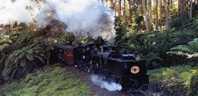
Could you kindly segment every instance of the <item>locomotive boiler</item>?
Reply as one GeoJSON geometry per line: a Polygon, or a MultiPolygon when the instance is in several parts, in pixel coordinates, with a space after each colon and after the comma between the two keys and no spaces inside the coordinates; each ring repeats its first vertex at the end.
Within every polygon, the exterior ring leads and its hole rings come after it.
{"type": "Polygon", "coordinates": [[[136,59],[136,55],[130,52],[123,51],[123,52],[120,51],[115,48],[117,47],[110,46],[106,44],[101,44],[92,43],[88,44],[84,44],[76,46],[68,45],[70,44],[63,45],[59,45],[55,46],[53,55],[56,62],[58,62],[79,68],[81,70],[92,73],[105,75],[108,79],[114,80],[115,82],[119,83],[123,86],[123,90],[133,89],[137,89],[141,87],[142,87],[146,88],[148,83],[149,83],[149,78],[147,74],[147,70],[144,64],[144,62],[136,59]]]}

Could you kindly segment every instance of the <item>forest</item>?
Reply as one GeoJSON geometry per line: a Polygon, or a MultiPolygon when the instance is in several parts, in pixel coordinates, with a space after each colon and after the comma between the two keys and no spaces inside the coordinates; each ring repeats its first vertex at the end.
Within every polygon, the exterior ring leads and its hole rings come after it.
{"type": "Polygon", "coordinates": [[[195,11],[196,9],[197,1],[195,0],[102,0],[104,3],[115,11],[115,16],[122,18],[124,23],[126,23],[128,27],[132,28],[134,31],[138,32],[138,31],[142,32],[157,31],[169,30],[173,25],[171,25],[171,22],[175,21],[174,20],[179,18],[183,20],[188,19],[193,19],[191,18],[197,14],[195,11]]]}
{"type": "MultiPolygon", "coordinates": [[[[198,0],[29,0],[25,1],[21,0],[0,0],[0,27],[0,96],[198,96],[198,0]],[[142,87],[133,89],[132,87],[128,92],[118,90],[114,92],[108,89],[120,89],[117,87],[123,86],[113,81],[115,79],[104,81],[99,78],[94,77],[91,72],[92,65],[83,64],[79,65],[69,64],[72,62],[83,63],[83,61],[77,62],[77,59],[66,64],[67,61],[61,60],[66,58],[68,54],[65,50],[62,55],[55,55],[57,44],[62,46],[69,45],[74,46],[74,51],[77,46],[84,47],[93,43],[96,45],[102,42],[96,40],[104,38],[104,42],[111,46],[120,52],[132,52],[138,60],[144,61],[144,63],[149,80],[146,90],[142,90],[142,87]]],[[[93,56],[100,53],[94,53],[86,54],[93,56]]],[[[79,51],[77,57],[71,57],[76,59],[82,51],[79,51]]],[[[98,62],[90,61],[97,66],[98,62]]],[[[114,63],[107,63],[113,66],[114,63]]],[[[95,47],[90,49],[95,51],[95,47]]],[[[83,54],[82,59],[86,58],[83,54]]],[[[64,49],[69,47],[60,47],[64,49]]],[[[110,77],[108,73],[106,73],[110,77]]]]}

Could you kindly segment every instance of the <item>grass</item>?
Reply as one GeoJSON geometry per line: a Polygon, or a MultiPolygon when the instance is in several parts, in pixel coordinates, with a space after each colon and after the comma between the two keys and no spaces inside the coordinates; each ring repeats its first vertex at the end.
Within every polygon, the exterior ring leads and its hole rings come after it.
{"type": "Polygon", "coordinates": [[[198,67],[194,67],[186,65],[179,65],[181,66],[177,66],[166,68],[162,68],[149,71],[150,79],[152,81],[164,81],[171,80],[175,79],[173,80],[178,80],[184,83],[184,86],[185,84],[188,88],[190,85],[191,79],[193,75],[198,74],[198,67]]]}
{"type": "MultiPolygon", "coordinates": [[[[90,96],[90,90],[88,86],[85,83],[81,82],[77,75],[76,75],[71,72],[69,72],[59,66],[49,66],[42,69],[44,70],[39,70],[26,76],[26,77],[20,80],[11,82],[11,83],[4,85],[0,88],[0,96],[90,96]]],[[[194,74],[198,74],[198,67],[194,67],[187,65],[179,65],[181,66],[176,66],[167,68],[163,68],[152,70],[149,71],[150,79],[152,81],[156,81],[173,80],[171,79],[182,81],[183,85],[190,86],[190,82],[192,77],[194,74]]],[[[176,88],[176,90],[178,90],[178,86],[174,88],[176,88]]]]}
{"type": "Polygon", "coordinates": [[[0,96],[89,96],[89,87],[84,83],[79,80],[78,76],[77,76],[70,72],[65,71],[65,69],[58,66],[52,66],[50,67],[45,67],[44,70],[40,70],[34,73],[28,75],[24,78],[18,81],[15,81],[8,84],[4,85],[0,88],[0,96]]]}

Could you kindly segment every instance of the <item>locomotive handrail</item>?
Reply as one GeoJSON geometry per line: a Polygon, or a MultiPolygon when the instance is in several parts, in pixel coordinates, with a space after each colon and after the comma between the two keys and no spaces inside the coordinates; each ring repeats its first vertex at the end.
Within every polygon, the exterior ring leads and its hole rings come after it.
{"type": "Polygon", "coordinates": [[[124,60],[120,58],[116,58],[108,57],[108,59],[120,62],[135,62],[135,60],[124,60]]]}

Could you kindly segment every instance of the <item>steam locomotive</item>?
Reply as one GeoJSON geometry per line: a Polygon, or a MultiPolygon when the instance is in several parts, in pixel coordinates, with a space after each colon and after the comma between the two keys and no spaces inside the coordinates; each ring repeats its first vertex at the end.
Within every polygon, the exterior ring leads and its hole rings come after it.
{"type": "Polygon", "coordinates": [[[93,73],[98,74],[102,74],[106,77],[119,83],[123,86],[123,90],[133,89],[137,89],[141,87],[146,89],[146,86],[149,82],[149,78],[147,74],[147,70],[145,66],[143,61],[140,61],[136,60],[136,55],[132,53],[128,52],[125,51],[121,52],[114,47],[106,44],[100,43],[91,43],[89,44],[84,44],[76,46],[73,46],[69,44],[63,45],[59,45],[55,46],[53,53],[54,59],[57,62],[77,67],[82,70],[93,73]]]}

